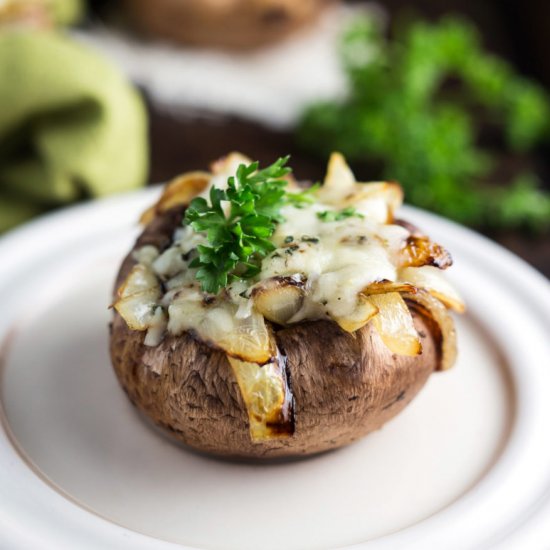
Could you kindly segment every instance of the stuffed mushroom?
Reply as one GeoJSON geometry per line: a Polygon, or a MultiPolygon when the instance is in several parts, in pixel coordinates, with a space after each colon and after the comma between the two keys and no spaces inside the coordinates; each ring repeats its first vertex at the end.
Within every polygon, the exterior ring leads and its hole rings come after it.
{"type": "Polygon", "coordinates": [[[333,153],[323,185],[305,188],[294,181],[284,158],[264,169],[235,152],[213,164],[211,171],[186,173],[167,185],[158,202],[141,217],[145,228],[120,268],[116,284],[110,351],[117,377],[134,405],[175,438],[196,449],[218,455],[261,458],[306,455],[345,445],[380,427],[410,403],[432,372],[451,368],[456,356],[455,329],[447,309],[464,312],[463,301],[441,272],[453,263],[448,252],[414,227],[395,216],[403,198],[400,186],[392,182],[358,183],[341,155],[333,153]]]}

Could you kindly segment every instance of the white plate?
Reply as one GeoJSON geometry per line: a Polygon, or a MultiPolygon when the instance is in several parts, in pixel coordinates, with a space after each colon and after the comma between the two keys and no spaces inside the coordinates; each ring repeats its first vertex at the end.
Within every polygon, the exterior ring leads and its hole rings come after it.
{"type": "Polygon", "coordinates": [[[165,439],[137,414],[117,384],[107,353],[110,290],[118,264],[140,229],[134,224],[139,212],[152,201],[157,188],[76,207],[45,218],[14,232],[0,242],[0,339],[3,343],[0,394],[2,425],[0,432],[0,548],[107,548],[170,548],[173,544],[210,549],[315,549],[354,546],[371,549],[422,548],[550,547],[550,398],[550,284],[523,262],[477,234],[417,209],[405,208],[405,216],[422,227],[452,251],[456,262],[449,274],[468,302],[470,314],[458,320],[460,358],[454,370],[435,374],[413,404],[380,431],[347,448],[305,460],[265,465],[225,462],[195,454],[165,439]]]}

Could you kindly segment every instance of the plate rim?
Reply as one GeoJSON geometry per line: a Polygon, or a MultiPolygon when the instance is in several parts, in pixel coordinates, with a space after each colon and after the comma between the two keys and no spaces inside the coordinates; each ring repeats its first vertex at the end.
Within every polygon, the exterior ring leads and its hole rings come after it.
{"type": "MultiPolygon", "coordinates": [[[[41,525],[40,543],[44,544],[43,532],[55,537],[56,548],[70,548],[77,541],[81,546],[84,533],[93,548],[100,544],[116,548],[192,548],[152,537],[120,526],[77,503],[49,485],[26,465],[10,442],[3,404],[0,395],[0,407],[3,418],[0,433],[0,488],[10,488],[5,471],[23,480],[28,491],[38,493],[58,515],[64,515],[63,524],[70,518],[77,531],[62,532],[42,523],[37,515],[36,502],[28,509],[34,513],[32,524],[41,525]]],[[[160,185],[88,202],[48,214],[12,231],[0,238],[0,255],[6,257],[15,256],[10,268],[0,271],[0,290],[14,273],[37,261],[35,256],[30,260],[26,258],[25,247],[20,245],[39,234],[45,239],[49,232],[59,231],[59,227],[71,223],[76,230],[66,237],[75,242],[87,236],[93,238],[98,228],[92,224],[74,224],[83,217],[101,216],[109,221],[110,231],[128,227],[141,208],[145,208],[160,191],[160,185]]],[[[498,273],[500,284],[514,287],[519,279],[525,283],[522,292],[530,298],[533,315],[537,314],[539,324],[547,320],[550,327],[550,305],[550,281],[524,261],[488,238],[460,225],[419,209],[405,206],[402,213],[421,220],[434,234],[441,230],[462,236],[464,241],[474,244],[469,253],[482,262],[491,256],[491,263],[487,268],[494,276],[496,267],[507,267],[498,273]]],[[[491,480],[484,479],[452,504],[419,523],[381,538],[349,546],[345,548],[398,548],[406,544],[408,548],[421,548],[427,528],[432,533],[445,528],[441,522],[452,521],[469,506],[480,488],[491,480]]],[[[488,538],[483,544],[493,544],[503,540],[509,533],[529,532],[529,519],[542,512],[550,511],[550,468],[547,483],[523,518],[518,518],[517,524],[507,526],[506,533],[502,532],[488,538]]],[[[3,506],[0,510],[0,531],[16,545],[27,536],[36,536],[38,529],[34,533],[25,532],[22,525],[16,525],[3,506]]],[[[502,467],[502,461],[511,460],[509,445],[518,445],[517,426],[513,426],[508,444],[499,458],[496,467],[502,467]]],[[[5,331],[0,321],[0,351],[5,337],[5,331]]],[[[55,246],[64,247],[67,243],[61,239],[55,246]]],[[[517,380],[521,392],[521,383],[528,384],[526,380],[517,380]]],[[[546,377],[550,383],[550,372],[546,377]]],[[[550,530],[545,534],[550,538],[550,530]]],[[[136,235],[138,230],[136,219],[136,235]]]]}

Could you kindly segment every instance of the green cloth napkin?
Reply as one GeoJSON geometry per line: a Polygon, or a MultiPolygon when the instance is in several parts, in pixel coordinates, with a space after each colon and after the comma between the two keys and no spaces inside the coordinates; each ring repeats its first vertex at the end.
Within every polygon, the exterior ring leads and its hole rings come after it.
{"type": "Polygon", "coordinates": [[[101,196],[138,187],[145,182],[148,155],[146,114],[143,103],[138,94],[116,69],[97,53],[65,36],[51,31],[0,30],[0,231],[5,230],[47,209],[83,198],[101,196]]]}

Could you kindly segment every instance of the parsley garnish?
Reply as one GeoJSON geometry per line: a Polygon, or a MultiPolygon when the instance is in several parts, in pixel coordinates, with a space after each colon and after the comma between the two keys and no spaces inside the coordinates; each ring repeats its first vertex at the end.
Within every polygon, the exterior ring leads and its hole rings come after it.
{"type": "Polygon", "coordinates": [[[301,204],[313,201],[310,190],[297,193],[286,192],[287,181],[283,178],[292,171],[286,166],[289,156],[279,159],[269,167],[259,170],[259,163],[255,162],[248,165],[240,164],[235,177],[229,177],[226,191],[212,186],[210,193],[210,202],[201,197],[193,199],[185,214],[184,222],[189,225],[196,231],[205,233],[209,244],[197,246],[198,257],[190,263],[190,267],[198,268],[196,275],[203,291],[214,294],[234,280],[249,278],[259,273],[261,260],[276,248],[269,239],[281,219],[280,210],[286,204],[301,204]],[[227,215],[222,206],[222,200],[230,203],[227,215]]]}
{"type": "Polygon", "coordinates": [[[358,213],[354,207],[348,207],[344,209],[339,211],[328,211],[317,212],[317,217],[324,222],[331,222],[340,221],[352,217],[365,218],[362,214],[358,213]]]}
{"type": "Polygon", "coordinates": [[[315,183],[315,184],[306,189],[302,191],[298,192],[287,193],[286,198],[286,202],[292,205],[297,208],[303,208],[304,205],[311,204],[316,201],[313,195],[320,187],[320,183],[315,183]]]}

